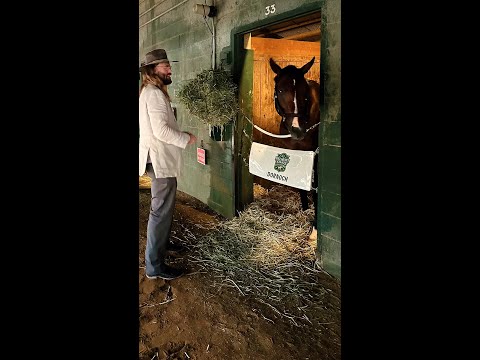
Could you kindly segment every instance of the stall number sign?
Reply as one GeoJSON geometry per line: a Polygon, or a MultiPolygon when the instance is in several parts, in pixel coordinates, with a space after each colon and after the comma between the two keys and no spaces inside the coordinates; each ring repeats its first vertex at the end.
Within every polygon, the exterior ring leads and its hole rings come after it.
{"type": "Polygon", "coordinates": [[[267,16],[271,14],[274,14],[276,10],[275,5],[276,4],[272,4],[270,5],[265,7],[265,15],[267,16]]]}
{"type": "Polygon", "coordinates": [[[206,153],[205,149],[201,148],[197,148],[197,162],[202,163],[200,164],[206,165],[206,153]]]}

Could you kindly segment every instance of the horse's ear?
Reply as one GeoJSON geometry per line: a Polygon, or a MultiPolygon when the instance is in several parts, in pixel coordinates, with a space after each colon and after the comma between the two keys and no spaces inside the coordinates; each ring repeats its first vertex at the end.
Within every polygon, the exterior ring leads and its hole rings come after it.
{"type": "Polygon", "coordinates": [[[278,64],[276,64],[274,60],[271,58],[270,57],[270,61],[269,61],[271,69],[272,69],[274,73],[278,74],[280,72],[281,68],[278,64]]]}
{"type": "Polygon", "coordinates": [[[313,57],[311,61],[310,61],[306,64],[300,69],[304,75],[305,74],[310,70],[310,69],[314,63],[315,57],[313,57]]]}

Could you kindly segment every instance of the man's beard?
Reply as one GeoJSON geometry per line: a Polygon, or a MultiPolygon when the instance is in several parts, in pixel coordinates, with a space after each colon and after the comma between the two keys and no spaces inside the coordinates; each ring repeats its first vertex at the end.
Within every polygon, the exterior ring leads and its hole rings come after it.
{"type": "Polygon", "coordinates": [[[164,75],[159,75],[159,76],[163,82],[165,84],[163,85],[168,85],[172,83],[172,82],[171,78],[168,77],[164,75]]]}

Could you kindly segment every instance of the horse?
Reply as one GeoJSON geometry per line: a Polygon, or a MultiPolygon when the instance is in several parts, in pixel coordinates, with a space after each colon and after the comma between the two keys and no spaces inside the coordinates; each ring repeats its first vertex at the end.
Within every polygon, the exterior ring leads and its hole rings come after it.
{"type": "MultiPolygon", "coordinates": [[[[313,80],[305,79],[305,75],[315,62],[315,56],[309,62],[299,68],[293,65],[287,65],[282,69],[271,57],[269,61],[271,69],[277,75],[273,78],[275,83],[274,96],[276,112],[281,116],[279,134],[286,135],[290,133],[291,137],[278,140],[279,147],[295,150],[316,151],[318,146],[318,132],[320,121],[320,84],[313,80]]],[[[314,217],[312,231],[309,237],[310,242],[317,240],[317,197],[316,190],[312,190],[314,210],[314,217]]],[[[299,189],[302,207],[303,212],[308,209],[308,191],[299,189]]],[[[317,161],[314,161],[312,186],[316,189],[318,185],[317,165],[317,161]]]]}

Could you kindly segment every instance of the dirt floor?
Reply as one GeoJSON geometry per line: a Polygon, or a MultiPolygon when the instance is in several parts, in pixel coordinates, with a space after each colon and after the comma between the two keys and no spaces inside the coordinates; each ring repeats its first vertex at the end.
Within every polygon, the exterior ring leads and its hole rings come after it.
{"type": "Polygon", "coordinates": [[[186,275],[172,281],[150,280],[145,277],[144,256],[150,196],[149,186],[141,180],[139,192],[140,201],[139,230],[140,245],[139,254],[140,353],[139,360],[166,359],[258,359],[262,360],[299,359],[320,360],[341,359],[341,334],[340,283],[324,272],[318,272],[316,279],[325,291],[315,300],[318,306],[312,308],[305,321],[279,315],[292,314],[301,307],[294,301],[285,303],[281,311],[251,295],[245,295],[234,286],[220,286],[215,273],[207,271],[192,260],[193,242],[209,232],[218,224],[227,221],[193,197],[178,191],[172,234],[172,241],[187,246],[187,251],[178,257],[168,256],[168,262],[173,266],[181,266],[187,270],[186,275]]]}

